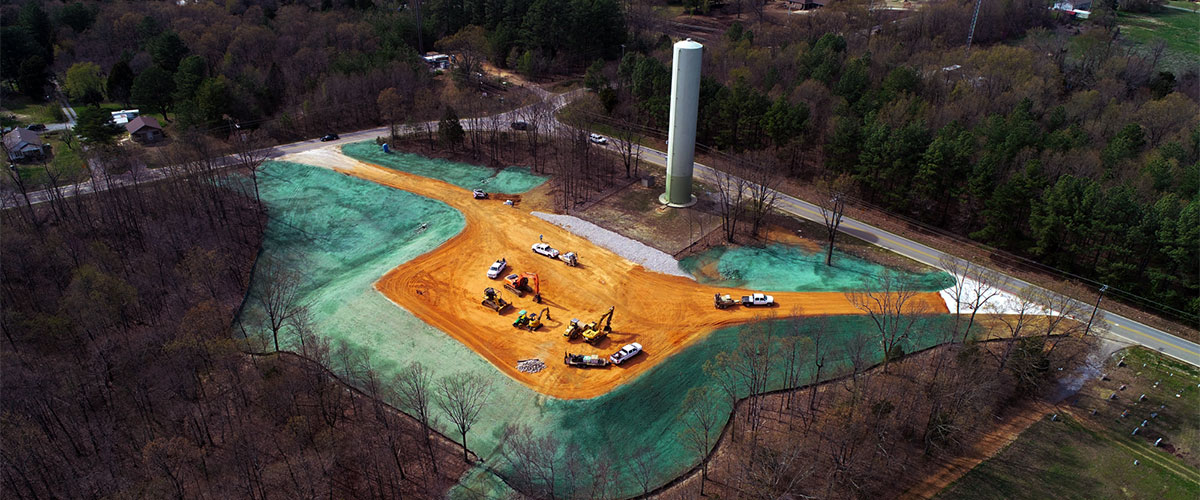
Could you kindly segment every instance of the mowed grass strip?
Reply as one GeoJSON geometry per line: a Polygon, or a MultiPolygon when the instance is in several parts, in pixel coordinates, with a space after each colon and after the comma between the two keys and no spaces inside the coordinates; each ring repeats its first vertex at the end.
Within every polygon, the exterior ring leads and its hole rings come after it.
{"type": "Polygon", "coordinates": [[[941,494],[938,499],[1091,498],[1155,498],[1189,500],[1200,497],[1200,483],[1195,482],[1194,475],[1180,473],[1188,467],[1166,455],[1148,459],[1146,454],[1130,447],[1117,445],[1110,436],[1092,430],[1067,415],[1057,422],[1051,422],[1048,416],[1024,432],[1015,442],[996,456],[981,464],[941,494]]]}
{"type": "Polygon", "coordinates": [[[1167,9],[1162,12],[1150,14],[1137,14],[1121,13],[1119,18],[1123,34],[1136,43],[1149,45],[1156,37],[1165,40],[1168,49],[1192,56],[1200,56],[1200,24],[1200,14],[1173,9],[1167,9]]]}
{"type": "Polygon", "coordinates": [[[1106,379],[1092,379],[1081,389],[1070,414],[1060,412],[1061,421],[1052,422],[1049,414],[1021,434],[1011,445],[973,470],[943,492],[938,498],[1139,498],[1188,499],[1200,498],[1200,474],[1194,454],[1200,423],[1196,410],[1200,405],[1200,370],[1142,348],[1132,348],[1113,354],[1104,369],[1106,379]],[[1165,438],[1161,448],[1152,444],[1157,437],[1165,438]],[[1147,427],[1140,427],[1142,420],[1147,420],[1147,427]],[[1136,426],[1139,430],[1138,435],[1131,435],[1136,426]]]}

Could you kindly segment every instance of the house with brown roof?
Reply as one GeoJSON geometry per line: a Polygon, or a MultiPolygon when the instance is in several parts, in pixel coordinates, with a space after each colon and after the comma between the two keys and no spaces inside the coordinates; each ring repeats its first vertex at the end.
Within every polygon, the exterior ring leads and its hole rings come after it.
{"type": "Polygon", "coordinates": [[[162,139],[164,136],[162,128],[156,119],[150,116],[138,116],[124,125],[126,129],[134,140],[140,142],[155,142],[162,139]]]}
{"type": "Polygon", "coordinates": [[[36,132],[21,128],[17,128],[4,135],[3,140],[3,144],[9,160],[14,162],[20,160],[43,158],[47,152],[47,148],[36,132]]]}

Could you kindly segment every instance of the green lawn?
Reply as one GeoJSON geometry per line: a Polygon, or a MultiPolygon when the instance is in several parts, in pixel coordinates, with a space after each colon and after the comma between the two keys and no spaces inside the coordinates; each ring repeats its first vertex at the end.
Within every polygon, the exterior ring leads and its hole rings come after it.
{"type": "Polygon", "coordinates": [[[1200,405],[1200,370],[1142,348],[1133,348],[1113,354],[1104,370],[1107,379],[1092,379],[1080,391],[1073,411],[1082,421],[1068,416],[1057,422],[1050,421],[1049,416],[1029,428],[1000,453],[981,464],[939,495],[940,499],[977,498],[1136,498],[1191,499],[1200,498],[1200,473],[1194,451],[1200,436],[1200,418],[1195,411],[1200,405]],[[1153,447],[1156,437],[1164,437],[1163,447],[1153,447]],[[1130,434],[1136,426],[1140,430],[1136,436],[1130,434]],[[1138,425],[1147,419],[1147,427],[1138,425]]]}
{"type": "Polygon", "coordinates": [[[78,149],[80,146],[77,140],[73,143],[75,149],[68,148],[59,135],[64,132],[52,132],[42,135],[43,140],[51,146],[52,156],[49,162],[44,166],[40,163],[18,165],[17,170],[29,190],[41,189],[49,183],[49,177],[47,170],[58,175],[58,185],[72,184],[85,180],[88,174],[84,161],[79,155],[78,149]]]}
{"type": "Polygon", "coordinates": [[[1187,1],[1175,0],[1171,0],[1167,2],[1167,4],[1174,7],[1177,7],[1195,11],[1200,9],[1200,3],[1198,3],[1187,1]]]}
{"type": "Polygon", "coordinates": [[[1167,53],[1163,61],[1163,67],[1179,73],[1185,68],[1194,67],[1200,54],[1200,14],[1180,11],[1175,9],[1166,9],[1163,13],[1149,14],[1133,14],[1121,13],[1119,17],[1122,33],[1128,40],[1146,50],[1155,39],[1163,39],[1167,45],[1167,53]]]}
{"type": "Polygon", "coordinates": [[[1023,432],[1017,441],[996,456],[980,465],[939,495],[938,499],[1093,498],[1131,498],[1191,500],[1200,497],[1200,474],[1165,454],[1141,451],[1136,447],[1126,448],[1115,443],[1125,437],[1095,432],[1069,417],[1054,423],[1048,417],[1023,432]]]}
{"type": "Polygon", "coordinates": [[[10,114],[16,114],[19,122],[23,124],[42,123],[53,123],[65,121],[65,118],[56,103],[35,103],[23,96],[8,96],[0,106],[1,114],[6,117],[10,114]]]}

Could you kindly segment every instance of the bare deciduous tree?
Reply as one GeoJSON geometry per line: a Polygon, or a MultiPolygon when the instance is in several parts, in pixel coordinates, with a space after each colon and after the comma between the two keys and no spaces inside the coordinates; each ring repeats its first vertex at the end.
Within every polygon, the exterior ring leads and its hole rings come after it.
{"type": "Polygon", "coordinates": [[[465,372],[460,372],[440,378],[436,383],[437,393],[436,404],[444,412],[460,433],[462,440],[464,461],[470,463],[466,437],[468,432],[477,420],[489,396],[491,383],[481,375],[465,372]]]}
{"type": "Polygon", "coordinates": [[[736,228],[746,209],[746,200],[749,195],[749,187],[746,181],[736,175],[723,171],[717,171],[717,183],[718,205],[722,221],[722,227],[726,242],[735,242],[736,228]]]}
{"type": "Polygon", "coordinates": [[[430,435],[430,410],[432,383],[432,374],[418,362],[413,362],[395,375],[393,389],[400,406],[418,419],[422,426],[422,434],[434,471],[437,472],[437,464],[433,450],[430,435]]]}
{"type": "Polygon", "coordinates": [[[880,346],[884,356],[884,371],[886,372],[891,358],[897,355],[918,322],[926,311],[923,304],[912,300],[919,294],[911,280],[892,271],[888,270],[876,277],[867,277],[863,279],[860,290],[845,292],[845,296],[850,303],[869,317],[876,328],[880,346]]]}
{"type": "Polygon", "coordinates": [[[710,401],[711,396],[709,386],[697,386],[688,390],[684,400],[679,417],[685,425],[680,431],[680,436],[701,458],[701,478],[700,495],[704,496],[704,483],[708,477],[708,454],[720,430],[718,426],[719,414],[710,401]]]}
{"type": "Polygon", "coordinates": [[[1001,293],[1008,283],[1008,278],[989,269],[966,260],[947,255],[938,260],[940,267],[954,277],[956,283],[947,290],[955,302],[954,341],[967,341],[979,311],[1001,293]],[[959,329],[963,307],[970,311],[967,323],[964,328],[959,329]],[[961,334],[961,340],[957,338],[961,334]]]}
{"type": "Polygon", "coordinates": [[[827,266],[832,264],[832,254],[837,234],[845,211],[846,188],[849,184],[849,179],[843,176],[833,180],[826,180],[818,184],[818,197],[817,204],[824,220],[824,224],[827,231],[828,245],[826,262],[827,266]]]}
{"type": "Polygon", "coordinates": [[[269,259],[264,259],[262,272],[263,282],[256,295],[258,302],[266,316],[267,323],[273,338],[275,351],[279,351],[279,333],[290,318],[296,314],[302,306],[298,301],[302,280],[299,273],[291,269],[286,268],[282,263],[269,259]]]}
{"type": "Polygon", "coordinates": [[[774,209],[779,194],[777,190],[783,178],[779,173],[771,158],[765,154],[756,154],[751,157],[749,162],[742,170],[748,182],[749,194],[749,213],[751,220],[751,235],[757,237],[764,218],[774,209]]]}

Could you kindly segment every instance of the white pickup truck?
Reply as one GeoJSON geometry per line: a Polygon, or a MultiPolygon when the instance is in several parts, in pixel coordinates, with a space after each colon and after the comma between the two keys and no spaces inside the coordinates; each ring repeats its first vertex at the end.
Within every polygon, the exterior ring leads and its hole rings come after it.
{"type": "Polygon", "coordinates": [[[760,306],[767,307],[775,305],[773,296],[760,293],[754,293],[750,295],[741,297],[741,304],[744,306],[760,306]]]}

